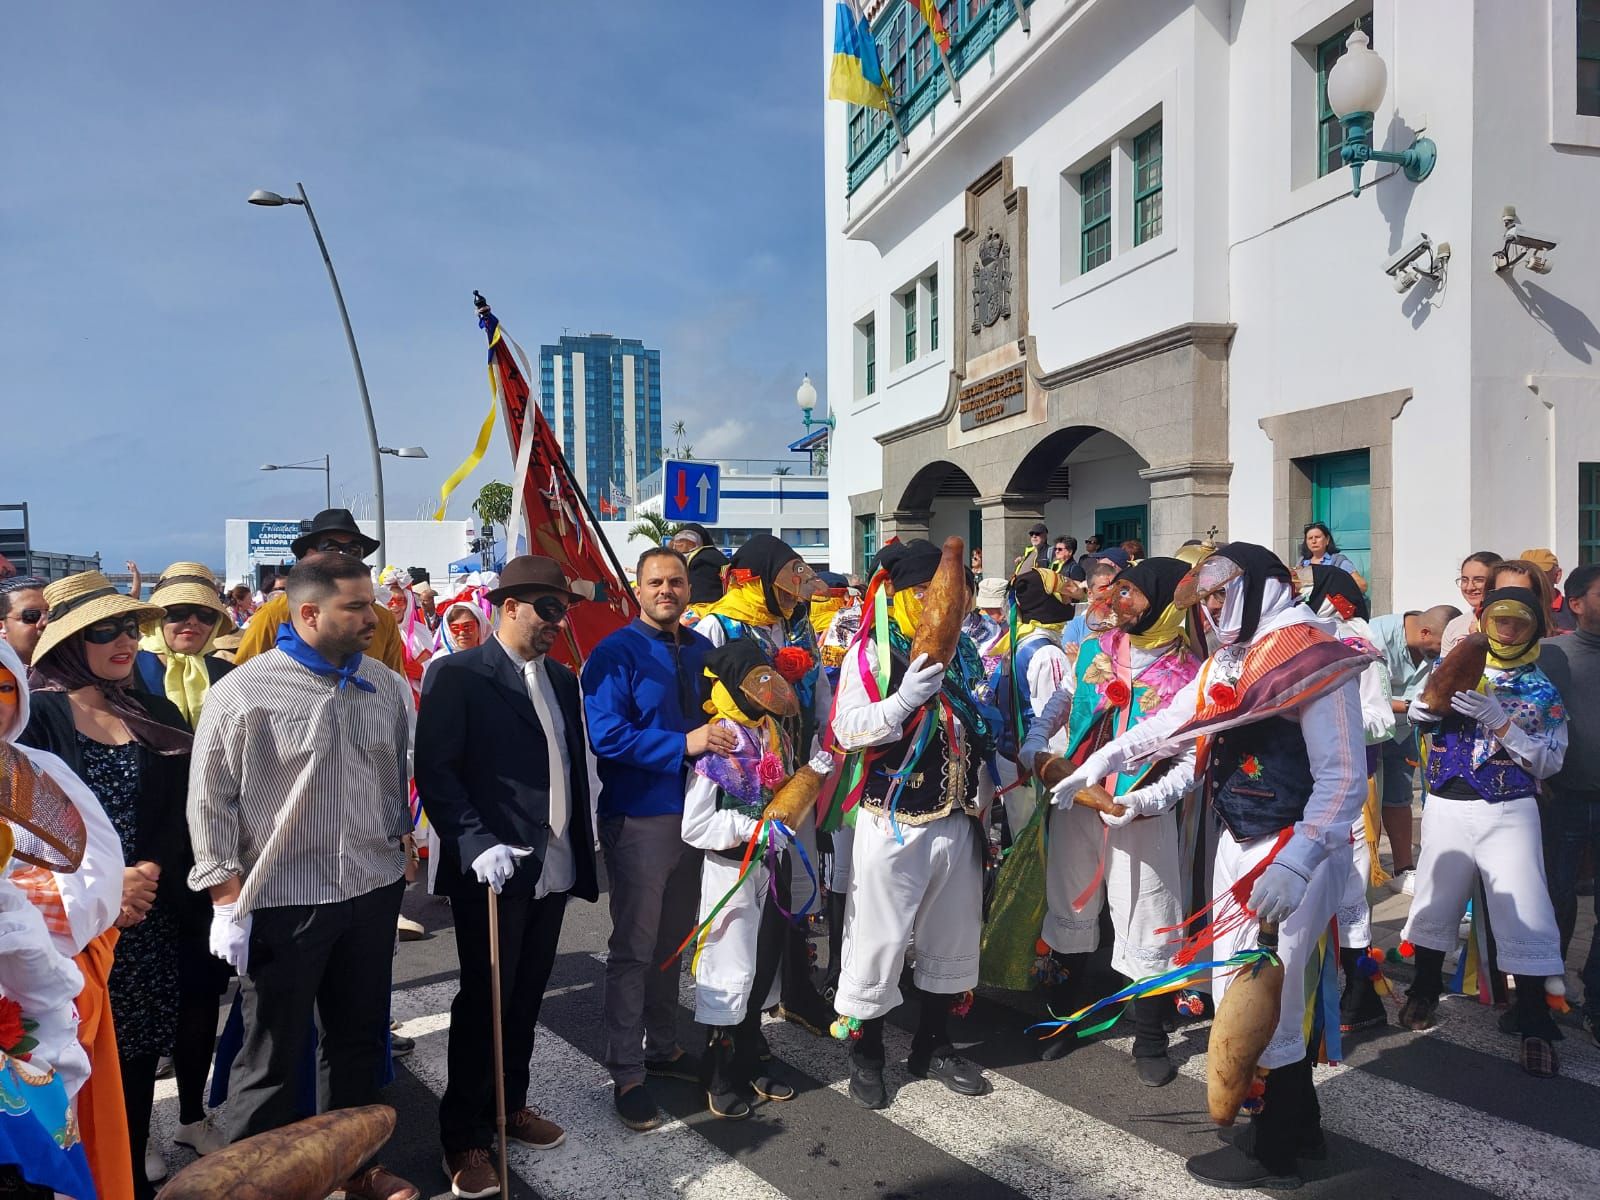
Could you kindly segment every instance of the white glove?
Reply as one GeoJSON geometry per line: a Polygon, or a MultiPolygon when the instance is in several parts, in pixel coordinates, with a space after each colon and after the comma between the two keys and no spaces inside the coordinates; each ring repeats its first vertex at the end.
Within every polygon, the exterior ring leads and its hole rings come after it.
{"type": "Polygon", "coordinates": [[[1496,697],[1480,691],[1457,691],[1451,698],[1451,706],[1454,711],[1475,721],[1490,731],[1500,730],[1509,722],[1509,716],[1496,697]]]}
{"type": "Polygon", "coordinates": [[[909,665],[895,696],[907,710],[907,714],[914,713],[939,692],[944,674],[944,664],[928,663],[927,653],[918,655],[909,665]]]}
{"type": "Polygon", "coordinates": [[[230,965],[241,976],[247,975],[248,947],[253,915],[247,913],[240,920],[235,920],[237,901],[223,904],[214,904],[209,937],[209,946],[211,953],[230,965]]]}
{"type": "Polygon", "coordinates": [[[775,820],[769,824],[768,837],[769,851],[774,854],[783,852],[792,841],[794,831],[780,822],[775,820]]]}
{"type": "Polygon", "coordinates": [[[497,844],[480,854],[471,864],[472,871],[479,882],[488,886],[498,895],[515,872],[517,860],[532,853],[531,848],[513,847],[497,844]]]}
{"type": "Polygon", "coordinates": [[[1275,861],[1269,864],[1257,881],[1250,896],[1249,907],[1260,922],[1280,923],[1289,917],[1303,901],[1308,885],[1308,880],[1286,865],[1275,861]]]}
{"type": "Polygon", "coordinates": [[[1127,825],[1137,818],[1157,815],[1167,810],[1169,806],[1160,796],[1152,795],[1144,788],[1139,788],[1115,798],[1125,807],[1122,816],[1116,816],[1103,811],[1099,814],[1106,825],[1113,828],[1117,828],[1127,825]]]}
{"type": "Polygon", "coordinates": [[[1103,781],[1111,772],[1112,763],[1109,755],[1103,749],[1093,753],[1068,777],[1053,786],[1051,803],[1060,808],[1067,808],[1071,806],[1077,793],[1092,784],[1103,781]]]}
{"type": "Polygon", "coordinates": [[[1424,705],[1419,696],[1411,701],[1408,707],[1408,718],[1412,723],[1423,724],[1434,724],[1440,720],[1440,715],[1424,705]]]}

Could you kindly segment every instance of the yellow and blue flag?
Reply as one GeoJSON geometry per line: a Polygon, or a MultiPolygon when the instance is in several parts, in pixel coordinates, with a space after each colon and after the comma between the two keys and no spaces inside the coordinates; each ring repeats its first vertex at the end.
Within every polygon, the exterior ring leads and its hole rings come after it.
{"type": "Polygon", "coordinates": [[[853,0],[841,0],[836,5],[834,51],[828,97],[884,110],[889,110],[889,91],[879,60],[877,47],[867,20],[853,0]]]}

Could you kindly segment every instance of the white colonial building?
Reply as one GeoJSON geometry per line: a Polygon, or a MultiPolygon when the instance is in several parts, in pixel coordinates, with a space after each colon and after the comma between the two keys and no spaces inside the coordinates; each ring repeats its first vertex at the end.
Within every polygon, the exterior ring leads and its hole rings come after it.
{"type": "MultiPolygon", "coordinates": [[[[898,123],[835,101],[825,107],[830,410],[835,414],[830,519],[835,565],[860,567],[889,535],[981,539],[992,570],[1018,552],[1035,520],[1060,533],[1140,536],[1155,554],[1212,529],[1294,554],[1304,522],[1321,518],[1371,577],[1376,610],[1454,600],[1458,561],[1471,550],[1552,546],[1565,566],[1600,556],[1600,230],[1600,4],[1577,0],[946,0],[959,105],[913,3],[873,0],[865,5],[896,87],[898,123]],[[1438,149],[1432,174],[1413,183],[1398,165],[1367,162],[1357,196],[1339,153],[1345,129],[1328,106],[1326,76],[1358,24],[1387,65],[1388,87],[1374,114],[1372,147],[1401,152],[1425,135],[1438,149]],[[1511,205],[1527,234],[1512,259],[1549,240],[1556,248],[1497,271],[1511,205]],[[1403,293],[1385,267],[1420,276],[1403,293]]],[[[823,61],[831,61],[834,2],[823,0],[823,61]]]]}

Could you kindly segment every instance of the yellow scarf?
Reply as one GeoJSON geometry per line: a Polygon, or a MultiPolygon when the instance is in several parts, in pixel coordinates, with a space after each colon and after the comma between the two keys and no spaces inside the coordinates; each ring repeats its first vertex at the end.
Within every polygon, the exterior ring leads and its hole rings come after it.
{"type": "Polygon", "coordinates": [[[890,603],[891,615],[902,634],[909,638],[914,637],[922,618],[924,601],[912,588],[903,588],[895,592],[890,603]]]}
{"type": "Polygon", "coordinates": [[[779,623],[780,619],[772,614],[767,607],[761,580],[753,579],[731,586],[721,599],[709,608],[709,613],[748,625],[764,627],[779,623]]]}
{"type": "Polygon", "coordinates": [[[844,597],[823,596],[810,602],[809,616],[814,630],[819,639],[827,633],[834,617],[849,601],[844,597]]]}
{"type": "MultiPolygon", "coordinates": [[[[1059,645],[1066,622],[1049,623],[1032,621],[1025,621],[1018,625],[1016,641],[1019,646],[1026,637],[1039,630],[1052,635],[1052,640],[1059,645]]],[[[1008,630],[987,653],[990,657],[1009,654],[1010,644],[1010,635],[1008,630]]]]}
{"type": "Polygon", "coordinates": [[[1143,633],[1129,635],[1130,644],[1142,650],[1156,650],[1183,637],[1186,631],[1186,612],[1175,605],[1169,604],[1154,624],[1143,633]]]}
{"type": "Polygon", "coordinates": [[[141,637],[140,648],[155,654],[165,662],[163,685],[166,697],[180,709],[192,730],[197,724],[211,682],[204,658],[213,649],[221,622],[214,626],[199,654],[183,654],[170,650],[159,627],[141,637]]]}
{"type": "Polygon", "coordinates": [[[1489,667],[1501,670],[1508,670],[1535,662],[1539,658],[1541,642],[1535,637],[1519,651],[1515,645],[1508,645],[1497,640],[1493,631],[1494,627],[1491,616],[1520,616],[1537,626],[1534,614],[1525,606],[1513,600],[1502,600],[1489,605],[1479,620],[1479,627],[1489,640],[1489,650],[1486,661],[1489,667]]]}

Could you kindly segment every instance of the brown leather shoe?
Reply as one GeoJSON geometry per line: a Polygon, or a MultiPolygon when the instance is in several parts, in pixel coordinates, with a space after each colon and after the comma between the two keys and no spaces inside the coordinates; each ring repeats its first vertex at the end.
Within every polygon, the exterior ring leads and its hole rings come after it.
{"type": "Polygon", "coordinates": [[[419,1190],[381,1165],[374,1163],[350,1178],[342,1185],[346,1200],[420,1200],[419,1190]]]}
{"type": "Polygon", "coordinates": [[[531,1107],[523,1107],[507,1116],[506,1131],[508,1135],[540,1151],[552,1150],[565,1142],[565,1133],[562,1128],[544,1117],[531,1107]]]}
{"type": "Polygon", "coordinates": [[[452,1195],[460,1200],[471,1200],[500,1195],[498,1175],[487,1149],[474,1148],[444,1155],[444,1169],[450,1180],[452,1195]]]}

